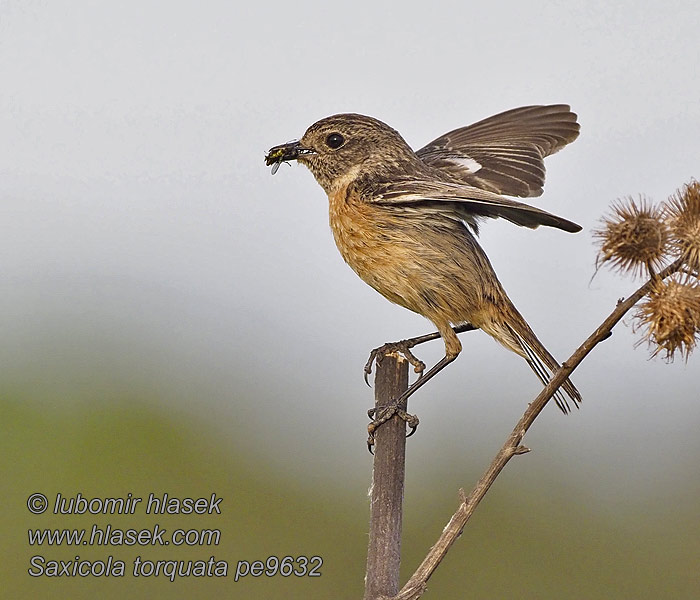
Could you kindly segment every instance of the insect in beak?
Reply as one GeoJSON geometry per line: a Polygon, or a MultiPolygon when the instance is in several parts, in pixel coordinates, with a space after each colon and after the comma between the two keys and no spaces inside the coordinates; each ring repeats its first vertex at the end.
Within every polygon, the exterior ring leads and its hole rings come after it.
{"type": "Polygon", "coordinates": [[[315,152],[311,149],[302,147],[299,141],[293,141],[285,144],[276,146],[270,149],[265,157],[265,162],[267,166],[272,166],[271,172],[274,176],[282,163],[297,159],[300,155],[311,154],[315,152]]]}

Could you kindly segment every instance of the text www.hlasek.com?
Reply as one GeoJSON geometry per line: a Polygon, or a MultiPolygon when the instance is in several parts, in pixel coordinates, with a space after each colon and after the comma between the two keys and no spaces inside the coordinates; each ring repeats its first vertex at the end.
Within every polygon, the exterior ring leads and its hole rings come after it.
{"type": "Polygon", "coordinates": [[[110,524],[103,528],[93,525],[87,537],[88,530],[84,529],[76,530],[65,529],[61,530],[56,529],[28,530],[29,545],[59,545],[122,546],[173,545],[178,546],[219,545],[221,533],[219,529],[175,529],[169,538],[165,538],[167,531],[156,524],[152,529],[124,529],[113,528],[110,524]]]}

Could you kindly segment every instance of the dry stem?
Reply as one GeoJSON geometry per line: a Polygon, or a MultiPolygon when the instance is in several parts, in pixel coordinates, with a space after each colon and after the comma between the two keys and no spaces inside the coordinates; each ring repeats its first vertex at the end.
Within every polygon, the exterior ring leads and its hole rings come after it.
{"type": "MultiPolygon", "coordinates": [[[[365,600],[374,600],[395,595],[399,589],[399,577],[402,522],[402,508],[405,472],[406,423],[395,415],[376,430],[373,478],[370,505],[370,522],[365,591],[365,600]]],[[[399,397],[408,387],[408,361],[394,353],[385,355],[377,365],[375,381],[375,409],[378,413],[395,398],[399,397]]],[[[401,407],[404,411],[408,407],[405,401],[401,407]]]]}

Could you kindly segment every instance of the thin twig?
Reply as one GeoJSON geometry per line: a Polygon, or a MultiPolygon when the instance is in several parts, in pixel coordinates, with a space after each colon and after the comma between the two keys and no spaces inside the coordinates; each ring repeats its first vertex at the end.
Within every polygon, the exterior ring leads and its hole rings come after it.
{"type": "MultiPolygon", "coordinates": [[[[612,329],[637,302],[648,293],[656,278],[652,278],[626,299],[619,302],[614,310],[557,371],[549,382],[527,409],[488,468],[484,473],[470,494],[465,499],[461,490],[462,502],[425,558],[394,600],[415,600],[425,592],[427,582],[450,548],[462,532],[464,527],[478,505],[506,464],[514,455],[528,452],[527,448],[520,445],[523,437],[555,392],[597,344],[611,336],[612,329]]],[[[659,273],[657,277],[664,279],[682,267],[682,260],[677,260],[659,273]]]]}

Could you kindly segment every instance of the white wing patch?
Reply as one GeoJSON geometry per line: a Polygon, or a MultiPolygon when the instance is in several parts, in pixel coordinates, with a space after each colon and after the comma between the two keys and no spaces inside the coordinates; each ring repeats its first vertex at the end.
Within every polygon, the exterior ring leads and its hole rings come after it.
{"type": "Polygon", "coordinates": [[[469,157],[459,157],[451,156],[448,160],[459,167],[465,169],[469,173],[474,173],[478,171],[482,168],[481,164],[475,160],[469,157]]]}

